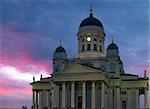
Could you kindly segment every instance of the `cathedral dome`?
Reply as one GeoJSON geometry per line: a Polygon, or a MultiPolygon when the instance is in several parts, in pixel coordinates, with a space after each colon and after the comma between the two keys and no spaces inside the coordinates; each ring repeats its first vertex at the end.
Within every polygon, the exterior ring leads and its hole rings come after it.
{"type": "Polygon", "coordinates": [[[56,48],[55,53],[54,51],[53,59],[67,59],[67,55],[65,50],[60,44],[60,46],[56,48]]]}
{"type": "Polygon", "coordinates": [[[113,42],[108,46],[106,54],[107,57],[118,57],[119,55],[119,50],[117,45],[113,42]]]}
{"type": "Polygon", "coordinates": [[[79,27],[82,28],[80,27],[89,26],[98,26],[103,28],[103,25],[102,24],[97,18],[93,17],[93,13],[90,13],[90,16],[82,21],[79,27]]]}

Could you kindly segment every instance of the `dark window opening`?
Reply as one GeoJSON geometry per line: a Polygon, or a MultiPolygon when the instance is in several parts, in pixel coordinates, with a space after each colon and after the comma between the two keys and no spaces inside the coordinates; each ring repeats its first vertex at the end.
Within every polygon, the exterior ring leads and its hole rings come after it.
{"type": "Polygon", "coordinates": [[[84,38],[83,37],[82,42],[84,42],[84,38]]]}
{"type": "Polygon", "coordinates": [[[84,45],[82,45],[82,51],[84,51],[84,45]]]}
{"type": "Polygon", "coordinates": [[[120,69],[120,72],[122,72],[122,69],[120,69]]]}
{"type": "Polygon", "coordinates": [[[126,101],[122,101],[122,109],[126,109],[126,101]]]}
{"type": "Polygon", "coordinates": [[[87,44],[87,50],[91,50],[91,45],[89,44],[87,44]]]}
{"type": "Polygon", "coordinates": [[[101,39],[100,42],[102,42],[101,39]]]}
{"type": "Polygon", "coordinates": [[[100,44],[99,49],[99,51],[102,52],[102,48],[100,44]]]}
{"type": "Polygon", "coordinates": [[[98,45],[94,44],[94,50],[97,51],[97,46],[98,45]]]}
{"type": "Polygon", "coordinates": [[[94,41],[97,41],[96,37],[95,39],[94,37],[94,41]]]}
{"type": "Polygon", "coordinates": [[[125,96],[126,92],[127,91],[122,91],[122,95],[123,93],[125,96]]]}
{"type": "Polygon", "coordinates": [[[82,109],[82,96],[78,96],[78,109],[82,109]]]}

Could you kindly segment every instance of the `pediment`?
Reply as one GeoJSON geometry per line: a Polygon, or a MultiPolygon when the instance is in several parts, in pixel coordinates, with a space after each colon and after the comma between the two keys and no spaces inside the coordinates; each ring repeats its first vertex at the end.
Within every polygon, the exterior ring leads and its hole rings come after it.
{"type": "Polygon", "coordinates": [[[61,74],[82,74],[95,73],[102,73],[104,72],[98,69],[94,68],[93,68],[86,66],[78,64],[68,67],[61,71],[55,73],[58,74],[58,73],[61,74]]]}
{"type": "Polygon", "coordinates": [[[104,72],[98,69],[89,67],[87,66],[82,65],[78,64],[68,67],[61,71],[57,72],[54,73],[52,77],[54,81],[80,81],[95,80],[104,80],[106,81],[107,76],[105,75],[108,75],[104,72]]]}

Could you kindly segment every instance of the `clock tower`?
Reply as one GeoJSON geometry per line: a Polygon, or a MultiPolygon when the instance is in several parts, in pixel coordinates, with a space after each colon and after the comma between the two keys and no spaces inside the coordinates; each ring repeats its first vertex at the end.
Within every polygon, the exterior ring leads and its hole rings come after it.
{"type": "Polygon", "coordinates": [[[90,10],[90,14],[88,18],[84,19],[81,23],[79,27],[78,34],[77,32],[78,40],[78,58],[93,58],[104,57],[105,55],[104,50],[105,34],[104,29],[102,24],[98,19],[93,16],[92,7],[90,10]]]}

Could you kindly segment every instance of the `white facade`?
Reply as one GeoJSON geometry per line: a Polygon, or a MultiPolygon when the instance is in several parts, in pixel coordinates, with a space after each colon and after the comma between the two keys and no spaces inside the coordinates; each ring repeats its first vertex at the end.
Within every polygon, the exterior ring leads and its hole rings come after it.
{"type": "Polygon", "coordinates": [[[105,34],[104,29],[102,24],[99,20],[94,17],[91,10],[90,16],[82,21],[80,25],[79,30],[77,34],[78,42],[78,56],[75,58],[68,58],[65,49],[61,45],[55,50],[53,58],[53,74],[50,76],[52,77],[44,78],[41,77],[41,81],[34,81],[31,83],[33,91],[33,109],[135,109],[139,108],[140,101],[139,96],[144,93],[144,108],[147,109],[147,101],[148,81],[148,77],[144,76],[146,77],[141,78],[137,75],[127,74],[124,71],[122,62],[119,55],[119,50],[117,45],[113,42],[108,46],[106,52],[105,56],[105,34]]]}

